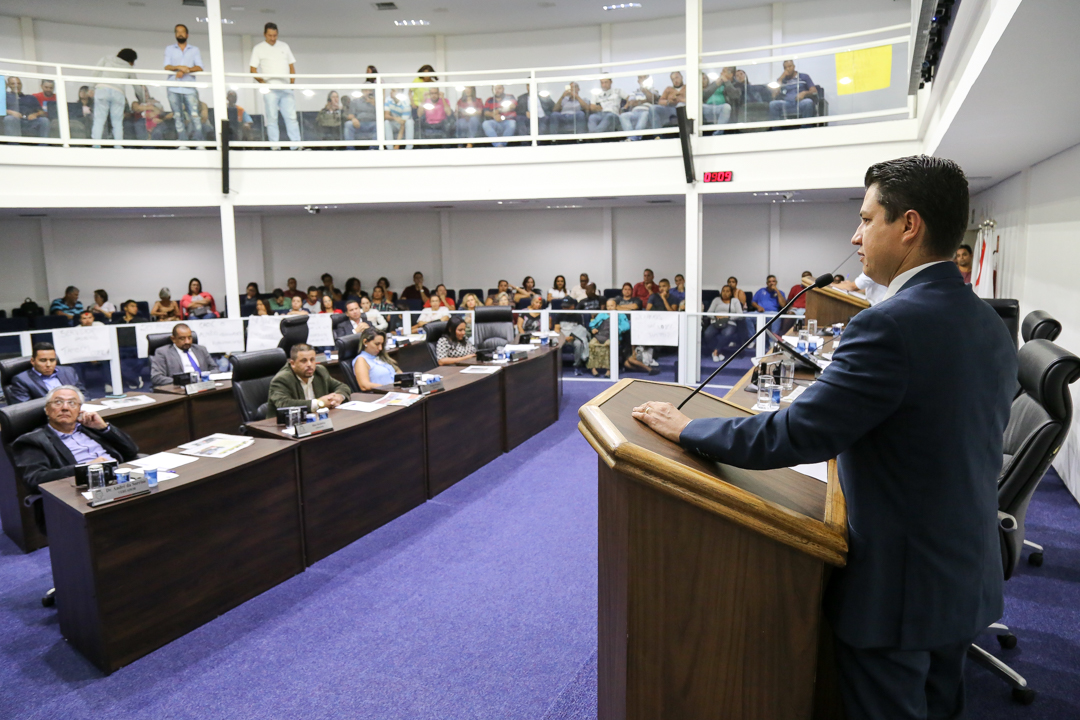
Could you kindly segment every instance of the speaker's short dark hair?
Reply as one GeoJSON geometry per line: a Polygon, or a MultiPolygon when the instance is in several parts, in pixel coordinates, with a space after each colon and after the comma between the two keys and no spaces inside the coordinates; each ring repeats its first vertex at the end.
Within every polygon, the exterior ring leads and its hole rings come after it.
{"type": "Polygon", "coordinates": [[[937,257],[952,257],[961,243],[967,226],[969,207],[969,192],[967,180],[961,168],[951,160],[922,155],[901,158],[872,165],[867,171],[864,182],[866,188],[877,186],[878,201],[885,210],[886,221],[893,222],[909,210],[915,210],[921,217],[926,229],[924,243],[930,254],[937,257]]]}
{"type": "Polygon", "coordinates": [[[33,345],[32,350],[32,357],[36,359],[37,355],[40,351],[55,351],[54,347],[51,343],[45,342],[38,342],[33,345]]]}
{"type": "Polygon", "coordinates": [[[264,26],[264,33],[269,30],[273,30],[277,31],[278,27],[275,23],[271,22],[267,22],[264,26]]]}
{"type": "Polygon", "coordinates": [[[189,30],[187,26],[181,23],[174,25],[174,31],[175,33],[175,29],[179,27],[183,27],[185,31],[185,33],[189,35],[189,30]]]}
{"type": "Polygon", "coordinates": [[[130,48],[124,48],[118,52],[117,57],[132,65],[137,59],[137,52],[130,48]]]}
{"type": "Polygon", "coordinates": [[[300,352],[309,351],[314,351],[314,347],[305,343],[297,343],[291,347],[289,356],[291,360],[296,360],[300,352]]]}

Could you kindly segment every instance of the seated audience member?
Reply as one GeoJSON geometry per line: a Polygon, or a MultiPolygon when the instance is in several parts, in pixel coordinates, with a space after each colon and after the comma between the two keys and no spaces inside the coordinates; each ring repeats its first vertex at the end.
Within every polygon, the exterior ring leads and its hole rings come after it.
{"type": "MultiPolygon", "coordinates": [[[[444,284],[439,284],[435,289],[435,295],[439,296],[442,305],[452,311],[456,309],[454,300],[453,300],[448,297],[447,290],[444,284]]],[[[430,307],[430,299],[425,302],[425,307],[430,307]]]]}
{"type": "Polygon", "coordinates": [[[511,299],[508,293],[502,292],[504,293],[498,293],[494,298],[493,305],[498,306],[512,306],[511,299]]]}
{"type": "Polygon", "coordinates": [[[554,278],[552,287],[547,294],[547,301],[550,302],[554,300],[561,300],[567,297],[566,278],[562,275],[558,275],[554,278]]]}
{"type": "Polygon", "coordinates": [[[386,331],[389,325],[387,320],[383,316],[379,310],[373,308],[371,300],[364,295],[359,302],[362,320],[371,326],[381,331],[386,331]]]}
{"type": "Polygon", "coordinates": [[[603,304],[603,299],[597,292],[596,284],[590,282],[586,289],[586,296],[580,303],[581,309],[589,311],[599,310],[603,304]]]}
{"type": "Polygon", "coordinates": [[[424,278],[423,274],[418,271],[413,274],[413,284],[402,291],[400,298],[402,300],[421,300],[427,303],[431,294],[428,288],[423,284],[424,278]]]}
{"type": "Polygon", "coordinates": [[[522,313],[517,316],[517,329],[519,334],[532,333],[539,332],[546,329],[542,327],[542,317],[540,312],[543,307],[544,301],[540,296],[534,295],[528,307],[528,312],[522,313]]]}
{"type": "Polygon", "coordinates": [[[685,310],[685,277],[681,274],[676,274],[674,278],[675,287],[670,290],[669,294],[672,299],[677,305],[678,309],[685,310]]]}
{"type": "Polygon", "coordinates": [[[127,299],[122,303],[121,308],[122,315],[120,322],[124,324],[144,323],[150,321],[138,313],[138,303],[132,299],[127,299]]]}
{"type": "MultiPolygon", "coordinates": [[[[806,295],[802,295],[793,305],[791,310],[794,314],[801,315],[805,315],[806,301],[806,295]]],[[[800,282],[799,284],[792,286],[787,297],[792,297],[803,290],[804,285],[800,282]]],[[[801,275],[801,279],[809,278],[812,282],[815,278],[810,271],[804,271],[801,275]]]]}
{"type": "MultiPolygon", "coordinates": [[[[515,135],[526,136],[531,134],[531,125],[530,94],[526,86],[526,92],[516,97],[516,111],[517,115],[515,135]]],[[[537,109],[538,113],[537,124],[538,134],[545,135],[549,133],[549,123],[550,115],[554,108],[554,101],[548,96],[542,94],[537,97],[537,109]]]]}
{"type": "MultiPolygon", "coordinates": [[[[608,370],[610,366],[611,313],[617,309],[615,298],[608,298],[605,305],[608,312],[599,313],[592,318],[589,326],[591,337],[589,343],[589,358],[586,364],[593,376],[599,376],[598,370],[603,368],[605,377],[609,375],[608,370]]],[[[619,315],[618,328],[620,339],[624,333],[629,333],[630,325],[629,318],[625,315],[619,315]]],[[[629,348],[620,343],[620,361],[629,348]]]]}
{"type": "Polygon", "coordinates": [[[393,303],[389,298],[386,288],[382,285],[376,285],[372,292],[372,307],[381,313],[386,312],[392,312],[396,309],[393,303]]]}
{"type": "MultiPolygon", "coordinates": [[[[478,297],[472,293],[467,293],[461,300],[460,309],[464,311],[474,311],[483,306],[478,297]]],[[[467,327],[467,332],[470,338],[472,337],[473,321],[474,315],[470,313],[462,316],[466,323],[467,327]]]]}
{"type": "Polygon", "coordinates": [[[192,278],[189,282],[188,293],[184,295],[180,302],[185,319],[206,319],[219,317],[216,308],[214,299],[212,295],[202,290],[201,281],[197,278],[192,278]]]}
{"type": "Polygon", "coordinates": [[[299,315],[310,314],[304,307],[304,302],[301,296],[293,296],[290,301],[290,308],[286,315],[299,315]]]}
{"type": "Polygon", "coordinates": [[[735,122],[743,122],[747,121],[746,108],[747,102],[771,102],[771,91],[766,85],[755,85],[750,83],[745,71],[741,69],[736,69],[731,83],[730,96],[726,87],[725,94],[732,106],[732,117],[735,122]]]}
{"type": "Polygon", "coordinates": [[[455,316],[448,321],[446,331],[439,339],[435,348],[438,365],[452,365],[462,360],[475,358],[476,351],[468,336],[468,327],[463,317],[455,316]]]}
{"type": "Polygon", "coordinates": [[[316,116],[315,123],[318,140],[341,140],[343,136],[342,131],[342,103],[338,91],[331,90],[328,94],[326,103],[316,116]]]}
{"type": "Polygon", "coordinates": [[[268,302],[269,309],[272,314],[284,314],[290,309],[291,305],[290,298],[285,297],[283,290],[279,288],[275,288],[268,302]]]}
{"type": "Polygon", "coordinates": [[[229,90],[226,95],[229,120],[232,139],[243,141],[250,141],[256,139],[254,134],[253,125],[253,120],[243,107],[237,104],[238,98],[236,90],[229,90]]]}
{"type": "Polygon", "coordinates": [[[59,130],[57,98],[55,94],[55,82],[50,79],[42,79],[40,82],[41,91],[33,94],[42,110],[46,111],[46,116],[49,120],[49,137],[59,137],[59,130]]]}
{"type": "Polygon", "coordinates": [[[376,124],[378,120],[378,114],[375,102],[374,89],[362,89],[360,97],[351,99],[348,109],[343,112],[343,134],[345,140],[374,140],[376,136],[376,124]]]}
{"type": "Polygon", "coordinates": [[[836,287],[852,292],[860,292],[864,294],[867,300],[871,305],[875,305],[885,299],[888,287],[877,283],[864,273],[860,273],[854,281],[842,281],[835,284],[836,287]]]}
{"type": "Polygon", "coordinates": [[[449,310],[442,305],[441,298],[437,295],[432,295],[430,299],[430,306],[423,309],[411,331],[415,333],[428,323],[440,320],[450,320],[449,310]]]}
{"type": "Polygon", "coordinates": [[[274,314],[270,309],[269,302],[259,297],[256,301],[253,316],[269,316],[274,314]]]}
{"type": "Polygon", "coordinates": [[[845,276],[841,274],[834,275],[833,285],[839,285],[846,282],[845,276]]]}
{"type": "MultiPolygon", "coordinates": [[[[712,361],[717,362],[724,360],[728,351],[737,346],[737,341],[739,324],[735,318],[727,317],[712,317],[703,332],[704,348],[711,351],[712,361]]],[[[743,313],[743,307],[740,301],[733,295],[733,288],[729,285],[724,285],[721,289],[719,297],[713,299],[707,311],[709,313],[743,313]]]]}
{"type": "Polygon", "coordinates": [[[255,307],[256,301],[259,295],[259,288],[257,283],[251,282],[246,287],[246,292],[241,303],[241,310],[243,314],[248,315],[253,314],[255,307]]]}
{"type": "Polygon", "coordinates": [[[361,352],[354,361],[353,370],[360,391],[368,392],[378,386],[393,384],[395,374],[401,372],[400,368],[394,360],[387,355],[384,348],[385,334],[373,328],[368,328],[361,335],[361,352]]]}
{"type": "MultiPolygon", "coordinates": [[[[623,113],[619,117],[621,129],[625,131],[642,131],[650,128],[652,119],[652,108],[659,100],[660,94],[652,89],[652,81],[650,75],[641,75],[637,77],[638,87],[628,95],[623,113]]],[[[640,136],[630,136],[629,141],[640,140],[640,136]]]]}
{"type": "Polygon", "coordinates": [[[651,121],[652,128],[657,129],[663,128],[675,120],[677,107],[686,105],[686,90],[681,72],[675,71],[670,74],[671,86],[667,87],[653,106],[651,112],[651,121]]]}
{"type": "Polygon", "coordinates": [[[73,386],[85,393],[85,388],[75,369],[59,365],[56,353],[52,343],[39,342],[32,347],[31,368],[14,376],[8,390],[17,403],[44,397],[52,390],[64,386],[73,386]]]}
{"type": "Polygon", "coordinates": [[[287,281],[287,288],[283,293],[286,298],[300,297],[302,299],[306,297],[306,293],[298,290],[297,287],[297,279],[291,276],[287,281]]]}
{"type": "Polygon", "coordinates": [[[429,89],[424,86],[425,83],[433,83],[438,81],[438,77],[434,73],[434,69],[430,64],[425,64],[418,69],[418,76],[413,79],[412,83],[412,87],[409,93],[409,100],[413,109],[418,109],[424,101],[428,94],[429,89]]]}
{"type": "Polygon", "coordinates": [[[359,300],[363,297],[368,297],[368,293],[362,290],[362,285],[360,279],[355,277],[349,277],[346,282],[345,287],[341,294],[341,300],[346,301],[352,299],[359,300]]]}
{"type": "MultiPolygon", "coordinates": [[[[484,118],[484,103],[476,95],[476,88],[472,86],[466,86],[458,100],[456,108],[456,138],[461,139],[469,139],[479,137],[481,124],[484,118]]],[[[473,147],[470,142],[465,147],[473,147]]]]}
{"type": "Polygon", "coordinates": [[[732,107],[725,95],[725,88],[729,86],[733,78],[735,68],[725,67],[715,79],[711,79],[707,74],[702,73],[702,108],[704,124],[726,124],[730,121],[732,107]]]}
{"type": "Polygon", "coordinates": [[[381,286],[385,293],[386,299],[392,304],[396,303],[398,299],[397,293],[393,292],[390,288],[390,283],[386,277],[380,277],[376,284],[381,286]]]}
{"type": "Polygon", "coordinates": [[[311,412],[316,412],[321,408],[335,408],[348,400],[352,395],[346,384],[333,378],[325,366],[317,364],[315,348],[302,342],[292,346],[288,362],[272,379],[269,388],[266,415],[267,420],[276,418],[276,409],[287,407],[305,407],[311,412]]]}
{"type": "MultiPolygon", "coordinates": [[[[414,122],[412,116],[412,111],[407,92],[401,89],[389,90],[385,92],[384,112],[385,126],[385,138],[389,141],[397,140],[402,141],[414,139],[414,122]]],[[[412,144],[403,144],[394,145],[394,149],[412,149],[412,144]]]]}
{"type": "Polygon", "coordinates": [[[420,127],[420,138],[443,139],[453,137],[454,123],[453,113],[449,102],[439,88],[431,88],[427,93],[422,103],[417,107],[417,111],[420,127]]]}
{"type": "Polygon", "coordinates": [[[777,279],[775,275],[767,276],[766,286],[760,289],[755,293],[751,302],[752,308],[758,312],[775,313],[787,302],[786,298],[782,292],[777,287],[777,279]]]}
{"type": "Polygon", "coordinates": [[[776,79],[777,86],[772,91],[773,99],[769,106],[769,120],[780,120],[792,118],[816,117],[816,103],[818,90],[807,73],[797,72],[793,60],[783,61],[783,73],[776,79]]]}
{"type": "Polygon", "coordinates": [[[678,302],[671,297],[670,288],[670,282],[665,278],[659,282],[656,292],[649,296],[645,309],[651,311],[678,311],[678,302]]]}
{"type": "Polygon", "coordinates": [[[623,103],[628,99],[626,94],[622,89],[612,87],[612,78],[601,78],[600,83],[600,92],[594,92],[593,102],[589,104],[590,115],[588,119],[588,132],[613,132],[621,129],[620,116],[623,103]]]}
{"type": "Polygon", "coordinates": [[[323,294],[320,299],[320,313],[325,314],[342,314],[342,310],[335,308],[332,297],[328,294],[323,294]]]}
{"type": "Polygon", "coordinates": [[[92,128],[94,103],[89,86],[84,85],[78,89],[77,101],[69,111],[69,129],[72,138],[81,139],[89,139],[92,128]]]}
{"type": "Polygon", "coordinates": [[[351,299],[346,302],[346,308],[345,313],[350,321],[337,324],[333,328],[334,337],[337,338],[360,333],[370,325],[362,316],[361,303],[355,299],[351,299]]]}
{"type": "Polygon", "coordinates": [[[579,285],[571,289],[567,294],[579,302],[583,301],[587,296],[587,291],[590,281],[587,273],[581,273],[579,277],[579,285]]]}
{"type": "Polygon", "coordinates": [[[643,305],[648,302],[650,296],[658,291],[658,286],[653,282],[654,274],[651,269],[646,268],[643,273],[643,281],[635,284],[632,289],[633,296],[639,299],[643,305]]]}
{"type": "Polygon", "coordinates": [[[159,300],[155,302],[150,314],[153,320],[160,321],[181,320],[181,309],[178,303],[171,299],[171,290],[167,287],[162,287],[159,291],[159,300]]]}
{"type": "Polygon", "coordinates": [[[973,252],[972,247],[966,243],[960,245],[955,254],[954,261],[960,271],[964,283],[971,283],[973,252]]]}
{"type": "Polygon", "coordinates": [[[308,286],[307,295],[302,307],[304,311],[310,314],[319,314],[322,308],[320,301],[320,292],[317,286],[308,286]]]}
{"type": "Polygon", "coordinates": [[[334,286],[333,277],[330,273],[324,273],[320,278],[323,284],[319,289],[321,295],[329,295],[335,303],[342,300],[342,293],[334,286]]]}
{"type": "Polygon", "coordinates": [[[78,318],[78,326],[83,327],[90,327],[96,325],[104,325],[104,323],[95,319],[94,313],[88,309],[84,309],[78,318]]]}
{"type": "Polygon", "coordinates": [[[65,384],[50,390],[46,396],[45,410],[47,421],[45,425],[19,437],[11,444],[15,463],[29,491],[37,491],[41,484],[74,476],[76,465],[100,462],[130,462],[138,456],[138,447],[128,435],[114,425],[106,422],[95,412],[81,410],[85,395],[79,387],[65,384]]]}
{"type": "Polygon", "coordinates": [[[192,332],[189,326],[182,322],[173,327],[171,334],[171,343],[158,347],[151,359],[151,384],[156,387],[173,384],[173,376],[182,373],[208,373],[217,371],[217,366],[210,354],[203,346],[194,344],[192,332]]]}
{"type": "Polygon", "coordinates": [[[531,276],[526,276],[521,286],[510,286],[513,291],[513,303],[517,306],[522,307],[526,307],[533,297],[541,297],[539,293],[535,290],[535,279],[531,276]]]}
{"type": "MultiPolygon", "coordinates": [[[[488,137],[509,137],[515,135],[517,119],[516,106],[516,100],[514,96],[505,92],[503,85],[495,85],[492,89],[493,95],[486,100],[484,107],[484,113],[485,119],[482,124],[483,133],[488,137]]],[[[493,143],[494,147],[505,146],[506,142],[501,143],[493,143]]]]}
{"type": "Polygon", "coordinates": [[[488,296],[485,302],[485,305],[491,306],[496,304],[498,296],[504,294],[510,296],[510,284],[505,280],[498,280],[496,291],[488,296]]]}
{"type": "Polygon", "coordinates": [[[50,315],[58,315],[66,317],[70,321],[74,321],[83,309],[82,303],[78,300],[80,290],[74,286],[68,286],[63,297],[53,300],[48,311],[50,315]]]}
{"type": "MultiPolygon", "coordinates": [[[[568,343],[573,347],[573,363],[575,376],[581,375],[581,369],[585,367],[589,357],[589,350],[590,332],[580,324],[581,315],[575,312],[570,314],[560,312],[557,316],[559,320],[561,333],[566,337],[568,343]]],[[[562,310],[567,311],[577,310],[577,301],[572,297],[566,297],[562,303],[562,310]]]]}
{"type": "Polygon", "coordinates": [[[13,76],[7,78],[6,100],[7,112],[4,118],[4,134],[9,136],[36,137],[49,137],[49,122],[47,110],[43,109],[35,96],[22,93],[23,87],[21,79],[13,76]]]}
{"type": "Polygon", "coordinates": [[[549,120],[549,130],[551,134],[569,134],[584,133],[588,130],[587,119],[587,114],[590,107],[589,101],[581,97],[579,84],[571,81],[555,104],[549,120]]]}
{"type": "Polygon", "coordinates": [[[94,304],[88,309],[96,315],[100,315],[107,319],[111,318],[113,313],[117,312],[117,308],[109,301],[108,293],[103,289],[98,289],[94,291],[94,304]]]}
{"type": "Polygon", "coordinates": [[[634,287],[628,282],[622,284],[620,297],[616,299],[617,309],[627,311],[640,310],[644,308],[644,302],[634,294],[634,287]]]}

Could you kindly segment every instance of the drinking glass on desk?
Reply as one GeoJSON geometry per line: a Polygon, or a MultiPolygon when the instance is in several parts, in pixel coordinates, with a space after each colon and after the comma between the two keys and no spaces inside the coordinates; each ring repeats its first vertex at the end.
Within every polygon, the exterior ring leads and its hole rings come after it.
{"type": "Polygon", "coordinates": [[[779,364],[779,384],[781,388],[785,393],[790,393],[794,386],[795,363],[794,359],[785,357],[779,364]]]}
{"type": "Polygon", "coordinates": [[[780,396],[780,387],[773,376],[762,375],[758,379],[758,409],[775,410],[779,408],[780,396]]]}
{"type": "Polygon", "coordinates": [[[807,320],[807,331],[810,336],[816,336],[818,329],[818,323],[816,319],[807,320]]]}
{"type": "Polygon", "coordinates": [[[797,344],[797,350],[801,353],[806,352],[808,341],[809,336],[808,331],[804,329],[799,331],[798,335],[797,344]]]}

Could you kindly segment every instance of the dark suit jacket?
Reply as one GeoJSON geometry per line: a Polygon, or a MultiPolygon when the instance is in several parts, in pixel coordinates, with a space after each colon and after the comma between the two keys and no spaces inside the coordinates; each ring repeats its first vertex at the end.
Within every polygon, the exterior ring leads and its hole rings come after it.
{"type": "MultiPolygon", "coordinates": [[[[281,407],[310,406],[310,401],[304,399],[303,389],[291,367],[287,363],[273,378],[269,387],[269,394],[265,418],[271,419],[276,417],[276,408],[281,407]]],[[[338,393],[348,400],[351,396],[351,390],[347,385],[333,378],[325,366],[318,365],[312,381],[314,394],[316,398],[332,393],[338,393]]]]}
{"type": "MultiPolygon", "coordinates": [[[[348,336],[354,334],[353,325],[351,319],[347,319],[338,323],[333,326],[333,335],[335,339],[348,336]]],[[[366,317],[362,321],[367,322],[366,317]]]]}
{"type": "MultiPolygon", "coordinates": [[[[158,348],[151,358],[151,382],[153,386],[173,385],[173,375],[183,372],[183,367],[174,345],[171,342],[158,348]]],[[[193,344],[190,350],[201,370],[211,372],[217,372],[218,368],[207,350],[200,345],[193,344]]]]}
{"type": "Polygon", "coordinates": [[[955,265],[941,262],[918,273],[893,297],[859,313],[850,322],[831,366],[789,408],[748,418],[692,420],[680,437],[681,445],[713,459],[743,468],[766,469],[823,461],[836,456],[848,510],[849,548],[847,567],[833,573],[824,608],[839,638],[851,646],[926,649],[969,640],[1001,616],[1003,571],[998,539],[996,485],[1002,462],[1002,441],[1017,383],[1016,351],[1005,327],[992,308],[966,288],[955,265]]]}
{"type": "MultiPolygon", "coordinates": [[[[44,383],[35,370],[31,369],[14,376],[8,390],[17,404],[32,399],[46,397],[48,391],[44,383]]],[[[73,368],[62,366],[56,366],[55,373],[63,385],[75,385],[85,396],[86,390],[80,378],[73,368]]]]}
{"type": "MultiPolygon", "coordinates": [[[[52,429],[45,425],[17,438],[12,445],[15,464],[27,486],[35,492],[39,484],[74,476],[75,458],[52,429]]],[[[94,439],[112,456],[121,462],[128,462],[135,459],[138,453],[138,447],[128,435],[112,424],[104,431],[98,431],[82,426],[82,432],[94,439]]]]}

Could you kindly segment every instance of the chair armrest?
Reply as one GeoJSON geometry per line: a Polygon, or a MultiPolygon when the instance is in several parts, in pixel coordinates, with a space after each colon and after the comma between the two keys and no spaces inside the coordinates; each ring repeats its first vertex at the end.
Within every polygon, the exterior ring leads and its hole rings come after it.
{"type": "Polygon", "coordinates": [[[999,510],[998,513],[998,522],[1001,530],[1006,533],[1011,533],[1017,529],[1017,522],[1014,516],[999,510]]]}

